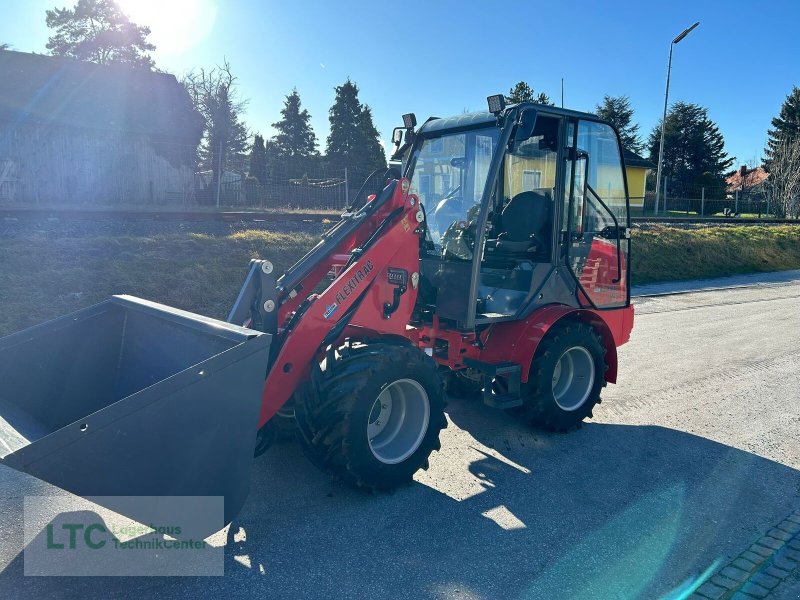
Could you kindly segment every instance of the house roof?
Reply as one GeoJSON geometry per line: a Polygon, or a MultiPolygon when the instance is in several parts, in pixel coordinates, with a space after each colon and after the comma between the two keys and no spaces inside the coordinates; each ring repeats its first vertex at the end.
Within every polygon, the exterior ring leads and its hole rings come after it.
{"type": "Polygon", "coordinates": [[[173,75],[120,65],[100,65],[67,58],[3,50],[0,55],[0,121],[16,125],[33,124],[54,125],[145,134],[162,139],[184,139],[189,143],[197,143],[202,132],[202,119],[193,107],[189,95],[173,75]]]}
{"type": "Polygon", "coordinates": [[[747,170],[746,167],[742,167],[726,178],[727,191],[732,192],[746,188],[751,189],[761,184],[768,179],[769,175],[761,166],[754,169],[747,170]],[[746,171],[742,176],[742,170],[746,171]]]}
{"type": "Polygon", "coordinates": [[[657,167],[655,164],[632,151],[627,149],[623,149],[623,156],[626,167],[636,167],[648,169],[656,169],[657,167]]]}

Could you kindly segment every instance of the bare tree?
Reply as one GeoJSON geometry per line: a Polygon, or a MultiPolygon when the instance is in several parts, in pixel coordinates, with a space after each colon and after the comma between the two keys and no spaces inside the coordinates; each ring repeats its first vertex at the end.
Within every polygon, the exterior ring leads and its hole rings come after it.
{"type": "Polygon", "coordinates": [[[194,70],[187,73],[182,82],[191,97],[195,107],[204,119],[205,125],[203,140],[199,149],[200,166],[212,170],[214,186],[218,181],[222,174],[233,158],[239,157],[246,151],[249,134],[245,125],[242,121],[242,114],[247,104],[246,100],[239,99],[236,87],[236,78],[233,74],[229,63],[225,60],[222,65],[208,70],[204,69],[194,70]]]}
{"type": "Polygon", "coordinates": [[[800,218],[800,136],[793,138],[785,138],[773,147],[770,169],[770,175],[767,181],[767,187],[771,196],[771,200],[774,204],[776,216],[796,219],[800,218]]]}

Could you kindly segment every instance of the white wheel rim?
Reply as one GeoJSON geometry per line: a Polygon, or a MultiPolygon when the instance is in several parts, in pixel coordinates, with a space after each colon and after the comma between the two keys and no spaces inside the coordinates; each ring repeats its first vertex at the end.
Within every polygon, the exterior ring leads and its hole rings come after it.
{"type": "Polygon", "coordinates": [[[559,359],[554,370],[552,378],[552,392],[556,403],[563,411],[575,411],[586,402],[590,395],[594,384],[595,374],[595,365],[594,358],[588,350],[581,346],[575,346],[566,350],[559,359]]]}
{"type": "Polygon", "coordinates": [[[367,433],[370,449],[377,460],[386,464],[397,464],[409,458],[419,447],[427,432],[430,416],[430,408],[428,395],[420,383],[411,379],[399,379],[386,386],[381,392],[370,409],[367,426],[367,433]]]}

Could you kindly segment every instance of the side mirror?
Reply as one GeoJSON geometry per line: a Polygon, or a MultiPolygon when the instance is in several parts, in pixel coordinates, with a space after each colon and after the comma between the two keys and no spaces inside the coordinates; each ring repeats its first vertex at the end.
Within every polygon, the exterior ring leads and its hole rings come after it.
{"type": "Polygon", "coordinates": [[[392,143],[394,147],[394,151],[391,157],[394,160],[401,160],[403,154],[414,142],[416,135],[413,129],[407,129],[403,127],[394,127],[392,134],[392,143]]]}
{"type": "Polygon", "coordinates": [[[521,142],[529,139],[533,134],[536,118],[536,111],[532,109],[526,109],[528,110],[523,110],[518,119],[516,133],[514,139],[515,142],[521,142]]]}

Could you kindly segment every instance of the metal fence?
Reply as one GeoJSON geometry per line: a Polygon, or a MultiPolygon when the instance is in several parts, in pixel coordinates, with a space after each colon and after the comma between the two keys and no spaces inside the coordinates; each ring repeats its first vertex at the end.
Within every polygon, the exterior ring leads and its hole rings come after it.
{"type": "Polygon", "coordinates": [[[736,191],[729,193],[701,187],[699,190],[676,196],[662,195],[656,208],[655,192],[647,192],[644,198],[631,198],[631,215],[635,217],[670,217],[679,216],[704,217],[751,216],[762,218],[776,215],[776,208],[770,200],[769,195],[761,191],[749,192],[736,191]]]}
{"type": "Polygon", "coordinates": [[[228,181],[221,183],[218,190],[213,184],[196,190],[193,201],[199,206],[213,206],[237,208],[270,209],[301,209],[340,210],[346,206],[349,194],[348,186],[342,179],[323,183],[317,181],[289,180],[262,185],[255,180],[243,178],[239,181],[228,181]]]}
{"type": "Polygon", "coordinates": [[[248,207],[264,209],[283,208],[340,210],[349,204],[369,171],[353,164],[346,168],[333,168],[330,162],[318,157],[302,168],[296,165],[292,168],[277,159],[268,163],[260,181],[249,176],[250,158],[245,154],[224,156],[222,175],[217,182],[212,171],[196,168],[197,146],[152,139],[148,136],[114,132],[48,128],[35,126],[14,130],[13,135],[0,128],[0,206],[11,207],[140,208],[199,207],[242,208],[248,207]]]}
{"type": "MultiPolygon", "coordinates": [[[[203,178],[196,187],[192,202],[199,206],[213,206],[237,208],[268,209],[284,209],[341,210],[357,201],[356,196],[369,173],[360,170],[343,172],[340,177],[320,172],[314,177],[305,176],[299,179],[288,179],[272,181],[262,184],[255,179],[242,174],[237,177],[226,176],[217,184],[208,178],[203,178]]],[[[380,177],[375,177],[364,194],[377,193],[381,186],[380,177]]]]}
{"type": "MultiPolygon", "coordinates": [[[[210,171],[193,173],[190,168],[180,177],[164,177],[149,172],[138,187],[142,189],[134,194],[125,180],[105,177],[102,181],[83,177],[80,188],[70,183],[74,180],[78,180],[80,173],[67,175],[62,182],[53,183],[54,192],[44,197],[36,188],[17,176],[18,170],[10,168],[7,161],[0,160],[0,206],[12,207],[39,206],[63,206],[81,208],[108,208],[119,207],[130,208],[211,207],[245,209],[279,209],[342,210],[353,202],[358,191],[369,173],[358,169],[333,173],[319,172],[297,179],[274,179],[263,184],[243,171],[227,169],[217,182],[210,171]]],[[[377,193],[380,182],[374,182],[368,193],[377,193]]]]}

